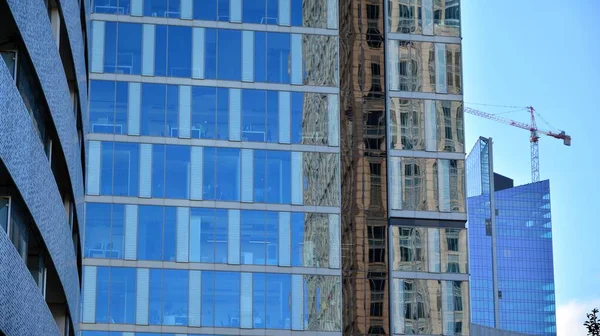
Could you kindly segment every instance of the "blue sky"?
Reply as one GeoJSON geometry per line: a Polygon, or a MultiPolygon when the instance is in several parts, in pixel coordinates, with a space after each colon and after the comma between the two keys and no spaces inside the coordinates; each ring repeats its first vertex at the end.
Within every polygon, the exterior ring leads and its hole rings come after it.
{"type": "MultiPolygon", "coordinates": [[[[513,109],[475,105],[474,103],[517,106],[534,106],[544,119],[558,129],[563,129],[574,138],[572,147],[563,146],[561,140],[545,137],[540,140],[540,170],[542,179],[550,179],[552,204],[556,293],[559,334],[567,336],[586,335],[575,324],[578,315],[592,305],[600,306],[600,220],[596,214],[600,200],[600,129],[600,110],[597,102],[600,95],[600,0],[462,0],[462,19],[464,78],[464,99],[467,106],[494,113],[505,112],[513,109]]],[[[494,141],[495,171],[515,179],[516,184],[530,183],[530,161],[529,132],[477,117],[466,115],[466,146],[469,151],[479,135],[493,137],[494,141]]],[[[527,112],[512,112],[502,116],[528,122],[527,112]]],[[[546,127],[542,121],[538,120],[540,128],[546,127]]]]}

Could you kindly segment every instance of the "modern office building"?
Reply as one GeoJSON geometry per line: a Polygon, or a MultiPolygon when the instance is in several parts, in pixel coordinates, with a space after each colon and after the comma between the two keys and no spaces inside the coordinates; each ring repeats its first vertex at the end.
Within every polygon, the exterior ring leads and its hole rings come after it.
{"type": "Polygon", "coordinates": [[[469,289],[468,285],[460,21],[458,0],[94,0],[91,6],[90,95],[81,336],[236,335],[469,335],[469,289]]]}
{"type": "Polygon", "coordinates": [[[467,158],[469,229],[469,244],[471,275],[472,320],[474,324],[532,335],[556,335],[555,308],[550,193],[549,180],[514,187],[511,179],[493,172],[493,148],[491,139],[480,138],[467,158]]]}
{"type": "Polygon", "coordinates": [[[12,336],[31,335],[49,335],[74,336],[79,324],[80,310],[81,256],[80,231],[84,222],[84,146],[87,106],[87,74],[85,36],[85,10],[82,3],[74,0],[29,1],[25,0],[0,0],[0,335],[12,336]]]}

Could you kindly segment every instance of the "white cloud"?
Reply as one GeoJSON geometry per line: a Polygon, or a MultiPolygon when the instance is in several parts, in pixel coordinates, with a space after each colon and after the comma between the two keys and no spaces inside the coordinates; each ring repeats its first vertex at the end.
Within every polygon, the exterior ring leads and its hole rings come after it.
{"type": "Polygon", "coordinates": [[[586,320],[586,314],[590,312],[594,308],[600,308],[600,300],[596,300],[583,302],[579,301],[571,301],[566,304],[558,306],[556,311],[557,317],[557,332],[558,336],[586,336],[587,332],[583,324],[586,320]]]}

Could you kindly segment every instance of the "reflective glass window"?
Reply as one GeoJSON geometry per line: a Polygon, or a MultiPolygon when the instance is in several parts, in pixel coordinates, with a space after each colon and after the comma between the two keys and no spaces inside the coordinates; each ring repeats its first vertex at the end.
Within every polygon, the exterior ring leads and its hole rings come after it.
{"type": "Polygon", "coordinates": [[[216,200],[216,177],[217,149],[213,147],[204,147],[203,150],[203,190],[202,188],[203,196],[203,200],[216,200]]]}
{"type": "Polygon", "coordinates": [[[228,219],[227,209],[211,209],[191,208],[190,236],[190,261],[194,262],[217,263],[227,263],[227,241],[228,219]]]}
{"type": "Polygon", "coordinates": [[[215,189],[216,193],[216,199],[223,201],[239,201],[240,197],[240,150],[232,148],[217,148],[216,179],[216,185],[215,189]]]}
{"type": "Polygon", "coordinates": [[[110,277],[110,267],[97,267],[96,280],[96,304],[95,311],[96,309],[96,314],[95,323],[109,323],[110,319],[109,311],[110,277]]]}
{"type": "Polygon", "coordinates": [[[435,92],[436,88],[435,48],[434,43],[428,42],[393,41],[391,45],[392,48],[397,48],[399,60],[392,60],[394,65],[398,78],[391,81],[398,80],[398,88],[391,87],[392,90],[408,91],[431,92],[435,92]]]}
{"type": "Polygon", "coordinates": [[[142,24],[126,23],[118,23],[118,35],[117,58],[117,63],[115,71],[116,73],[129,74],[140,74],[141,69],[142,39],[142,24]]]}
{"type": "MultiPolygon", "coordinates": [[[[111,243],[111,204],[93,203],[86,203],[86,210],[85,251],[84,253],[85,257],[94,258],[105,258],[105,247],[111,243]]],[[[1,202],[4,199],[0,199],[1,202]]]]}
{"type": "Polygon", "coordinates": [[[167,66],[168,57],[167,59],[168,51],[167,47],[168,43],[168,26],[164,25],[155,25],[155,50],[154,65],[155,69],[154,74],[156,76],[167,76],[167,66]]]}
{"type": "Polygon", "coordinates": [[[194,0],[193,7],[194,12],[192,17],[196,20],[200,20],[217,21],[217,0],[194,0]]]}
{"type": "MultiPolygon", "coordinates": [[[[161,17],[169,17],[168,4],[169,0],[144,0],[144,16],[161,17]]],[[[173,0],[170,1],[174,2],[173,0]]]]}
{"type": "Polygon", "coordinates": [[[266,0],[257,0],[253,1],[242,1],[242,18],[244,23],[250,23],[265,24],[267,23],[266,12],[266,0]]]}
{"type": "Polygon", "coordinates": [[[266,65],[267,73],[267,82],[274,83],[290,83],[290,51],[291,47],[290,42],[290,34],[284,33],[271,33],[267,33],[267,61],[266,65]]]}
{"type": "Polygon", "coordinates": [[[191,138],[215,139],[217,132],[217,88],[213,87],[206,87],[194,86],[192,89],[192,104],[191,121],[192,125],[191,134],[191,138]]]}
{"type": "Polygon", "coordinates": [[[182,77],[187,78],[191,77],[191,62],[192,54],[191,50],[192,46],[192,31],[191,27],[176,26],[172,25],[168,27],[168,53],[167,57],[168,63],[167,76],[174,77],[182,77]]]}
{"type": "Polygon", "coordinates": [[[164,208],[159,206],[152,206],[140,205],[139,207],[138,222],[139,220],[138,227],[137,258],[140,260],[162,260],[163,244],[163,226],[164,208]]]}
{"type": "Polygon", "coordinates": [[[111,229],[111,238],[110,245],[105,246],[105,258],[116,259],[122,259],[124,251],[124,243],[125,221],[125,204],[112,204],[111,229]]]}
{"type": "Polygon", "coordinates": [[[237,30],[223,29],[219,29],[217,33],[218,39],[217,45],[218,51],[218,63],[217,78],[221,80],[234,80],[238,81],[241,80],[241,75],[242,71],[241,66],[241,58],[242,52],[241,48],[242,44],[242,36],[241,31],[237,30]]]}
{"type": "Polygon", "coordinates": [[[305,220],[305,214],[301,213],[293,212],[291,215],[291,223],[290,227],[291,233],[291,266],[303,266],[304,254],[304,234],[305,228],[304,224],[305,220]]]}
{"type": "Polygon", "coordinates": [[[242,264],[252,264],[265,265],[266,259],[266,247],[267,243],[266,239],[266,213],[263,211],[242,210],[241,213],[241,224],[240,228],[241,236],[240,240],[241,242],[241,258],[240,260],[242,264]]]}
{"type": "Polygon", "coordinates": [[[329,125],[328,112],[328,99],[326,94],[316,93],[307,93],[291,92],[291,139],[292,143],[297,144],[324,145],[328,144],[329,125]]]}
{"type": "Polygon", "coordinates": [[[304,68],[304,85],[331,86],[338,86],[338,40],[337,36],[311,35],[302,35],[302,56],[304,68]]]}
{"type": "Polygon", "coordinates": [[[267,171],[266,167],[267,161],[267,150],[254,150],[254,170],[253,168],[254,176],[253,184],[254,190],[254,196],[253,201],[259,203],[266,203],[267,195],[266,196],[267,171]]]}
{"type": "Polygon", "coordinates": [[[8,231],[9,209],[9,204],[10,200],[7,198],[0,198],[0,226],[4,231],[6,234],[8,231]]]}
{"type": "MultiPolygon", "coordinates": [[[[253,324],[253,328],[258,329],[262,329],[266,328],[266,307],[267,303],[266,298],[266,275],[263,273],[252,273],[253,296],[252,309],[253,309],[252,318],[253,324]]],[[[269,301],[269,305],[273,304],[269,301]]]]}
{"type": "Polygon", "coordinates": [[[153,144],[152,147],[152,180],[151,189],[153,198],[161,198],[165,197],[165,178],[166,166],[165,162],[166,158],[165,153],[165,145],[153,144]]]}
{"type": "Polygon", "coordinates": [[[134,324],[135,322],[136,289],[136,268],[112,267],[110,271],[110,294],[109,298],[110,306],[110,323],[125,324],[134,324]]]}
{"type": "Polygon", "coordinates": [[[177,220],[176,207],[164,207],[164,225],[162,239],[163,243],[163,247],[162,260],[167,261],[176,261],[176,252],[177,230],[177,220]]]}
{"type": "Polygon", "coordinates": [[[101,174],[100,195],[112,195],[113,191],[113,176],[114,142],[101,142],[101,174]]]}
{"type": "Polygon", "coordinates": [[[236,272],[215,272],[214,301],[214,326],[237,328],[240,326],[239,316],[240,310],[240,273],[236,272]]]}
{"type": "Polygon", "coordinates": [[[205,48],[204,52],[205,62],[205,75],[204,73],[206,79],[216,79],[217,77],[217,29],[207,28],[205,30],[205,48]]]}
{"type": "Polygon", "coordinates": [[[313,213],[299,214],[293,213],[291,220],[291,236],[292,258],[292,266],[315,267],[329,267],[329,246],[328,215],[324,214],[313,213]]]}
{"type": "Polygon", "coordinates": [[[113,195],[118,196],[137,196],[139,188],[139,144],[135,143],[124,143],[116,142],[114,145],[114,178],[113,195]]]}
{"type": "Polygon", "coordinates": [[[187,199],[189,198],[190,174],[190,147],[186,146],[166,145],[166,170],[165,193],[165,198],[174,198],[187,199]]]}
{"type": "Polygon", "coordinates": [[[160,325],[163,319],[162,300],[162,283],[163,269],[157,269],[153,268],[149,270],[149,293],[148,302],[149,306],[148,317],[148,321],[150,325],[160,325]]]}
{"type": "Polygon", "coordinates": [[[434,26],[435,34],[445,36],[460,36],[460,1],[456,0],[452,0],[440,1],[433,1],[434,9],[434,26]]]}
{"type": "Polygon", "coordinates": [[[217,11],[218,15],[217,16],[217,20],[220,21],[229,21],[229,16],[230,8],[229,1],[231,0],[217,0],[217,7],[218,5],[217,11]]]}
{"type": "Polygon", "coordinates": [[[162,325],[170,325],[187,326],[188,322],[188,270],[171,270],[165,269],[163,272],[163,320],[162,325]]]}
{"type": "Polygon", "coordinates": [[[120,15],[126,14],[126,15],[130,13],[130,0],[92,0],[92,12],[96,13],[109,14],[122,14],[120,15]]]}
{"type": "Polygon", "coordinates": [[[154,136],[166,136],[166,110],[166,85],[160,84],[142,83],[141,112],[141,135],[154,136]]]}
{"type": "Polygon", "coordinates": [[[166,85],[166,123],[167,137],[178,137],[179,132],[179,86],[175,85],[166,85]]]}
{"type": "Polygon", "coordinates": [[[225,140],[229,138],[229,88],[217,88],[217,128],[216,139],[225,140]]]}
{"type": "Polygon", "coordinates": [[[114,134],[127,134],[128,120],[128,92],[129,86],[128,82],[116,82],[115,109],[115,119],[114,134]]]}
{"type": "Polygon", "coordinates": [[[327,28],[327,0],[291,0],[291,26],[318,28],[327,28]]]}
{"type": "Polygon", "coordinates": [[[115,73],[117,66],[117,27],[118,23],[114,22],[105,22],[104,50],[104,73],[115,73]]]}
{"type": "MultiPolygon", "coordinates": [[[[269,329],[290,329],[291,325],[290,303],[291,291],[291,276],[288,274],[266,274],[266,302],[269,302],[266,306],[266,327],[269,329]]],[[[332,299],[332,303],[336,302],[332,299]]]]}
{"type": "Polygon", "coordinates": [[[326,153],[313,153],[305,152],[303,155],[303,169],[304,191],[304,205],[330,206],[339,206],[340,198],[339,167],[339,155],[326,153]]]}
{"type": "MultiPolygon", "coordinates": [[[[201,276],[202,280],[201,281],[201,324],[203,326],[215,326],[215,289],[214,276],[215,272],[211,271],[202,271],[201,276]]],[[[216,325],[220,325],[220,321],[218,321],[216,325]]]]}
{"type": "Polygon", "coordinates": [[[104,81],[92,80],[90,83],[90,99],[89,108],[90,132],[95,133],[114,133],[115,123],[115,93],[115,82],[111,81],[104,81]]]}
{"type": "Polygon", "coordinates": [[[341,331],[341,297],[340,278],[336,276],[304,275],[304,308],[305,330],[320,331],[341,331]]]}
{"type": "Polygon", "coordinates": [[[242,107],[242,141],[262,142],[266,142],[267,137],[266,130],[266,91],[262,90],[257,90],[243,89],[241,93],[242,107]]]}
{"type": "Polygon", "coordinates": [[[267,176],[265,189],[266,199],[266,203],[290,204],[291,186],[291,152],[283,151],[268,151],[267,155],[266,170],[266,176],[267,176]]]}
{"type": "Polygon", "coordinates": [[[266,82],[267,70],[267,32],[260,32],[256,31],[258,32],[254,32],[254,82],[266,82]]]}
{"type": "Polygon", "coordinates": [[[425,112],[422,100],[408,100],[396,98],[392,98],[390,106],[390,123],[391,143],[393,149],[416,150],[424,150],[426,134],[429,130],[425,125],[425,112]]]}
{"type": "Polygon", "coordinates": [[[388,18],[389,22],[389,28],[391,32],[403,33],[406,34],[421,34],[422,17],[421,10],[421,1],[413,0],[393,0],[389,2],[389,14],[388,18]]]}

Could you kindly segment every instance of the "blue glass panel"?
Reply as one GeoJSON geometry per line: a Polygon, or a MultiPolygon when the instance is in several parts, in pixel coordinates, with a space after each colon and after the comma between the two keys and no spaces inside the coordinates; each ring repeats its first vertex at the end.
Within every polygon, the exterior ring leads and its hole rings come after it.
{"type": "Polygon", "coordinates": [[[247,264],[266,265],[266,224],[266,213],[263,211],[242,210],[241,213],[241,228],[240,226],[241,236],[240,238],[241,242],[241,264],[247,264]]]}
{"type": "MultiPolygon", "coordinates": [[[[81,334],[81,336],[107,336],[110,334],[106,331],[82,331],[81,334]]],[[[112,336],[111,334],[110,336],[112,336]]]]}
{"type": "Polygon", "coordinates": [[[269,303],[266,307],[266,320],[268,329],[290,329],[291,327],[290,305],[291,287],[291,276],[288,274],[266,274],[266,301],[269,303]]]}
{"type": "Polygon", "coordinates": [[[220,201],[240,201],[240,150],[232,148],[217,148],[217,163],[216,170],[217,174],[216,183],[216,199],[220,201]]]}
{"type": "Polygon", "coordinates": [[[122,143],[116,142],[114,148],[114,189],[113,194],[116,196],[137,196],[139,188],[139,144],[135,143],[122,143]]]}
{"type": "Polygon", "coordinates": [[[290,41],[290,34],[284,33],[267,33],[267,82],[274,83],[290,83],[290,73],[289,69],[290,55],[290,50],[291,46],[290,41]]]}
{"type": "Polygon", "coordinates": [[[135,324],[135,311],[136,303],[135,299],[136,291],[136,269],[134,268],[113,267],[111,270],[110,293],[109,301],[110,303],[110,322],[120,324],[135,324]]]}
{"type": "Polygon", "coordinates": [[[227,263],[227,256],[228,247],[227,249],[228,231],[228,211],[224,209],[216,209],[215,212],[215,263],[227,263]]]}
{"type": "Polygon", "coordinates": [[[178,116],[179,108],[179,87],[176,85],[167,85],[166,102],[166,119],[167,137],[178,137],[179,133],[179,114],[178,116]]]}
{"type": "Polygon", "coordinates": [[[300,92],[291,92],[291,128],[290,132],[291,134],[291,144],[302,144],[303,125],[302,121],[303,117],[303,110],[304,94],[300,92]]]}
{"type": "MultiPolygon", "coordinates": [[[[215,312],[214,308],[215,300],[215,291],[214,276],[215,272],[209,271],[202,271],[201,275],[202,279],[201,284],[202,289],[201,290],[201,325],[210,327],[211,326],[215,326],[215,312]]],[[[220,320],[216,325],[221,326],[220,320]]]]}
{"type": "Polygon", "coordinates": [[[218,41],[217,45],[218,51],[218,71],[217,75],[219,80],[241,80],[241,58],[242,52],[241,47],[242,43],[241,30],[218,29],[218,41]]]}
{"type": "Polygon", "coordinates": [[[114,144],[111,142],[103,142],[101,145],[101,176],[100,195],[112,195],[113,191],[113,159],[114,149],[113,151],[114,144]]]}
{"type": "Polygon", "coordinates": [[[142,40],[142,24],[126,23],[118,23],[118,43],[117,64],[116,73],[129,74],[140,74],[141,68],[142,40]]]}
{"type": "Polygon", "coordinates": [[[187,78],[191,77],[191,62],[192,54],[191,50],[192,46],[192,32],[191,27],[175,26],[168,26],[168,76],[173,77],[182,77],[187,78]]]}
{"type": "Polygon", "coordinates": [[[217,160],[216,152],[216,148],[212,147],[204,147],[203,150],[203,200],[214,200],[216,195],[215,191],[216,187],[216,158],[217,160]]]}
{"type": "Polygon", "coordinates": [[[115,134],[127,134],[128,110],[128,92],[129,84],[126,82],[116,82],[116,93],[115,116],[115,134]]]}
{"type": "Polygon", "coordinates": [[[104,73],[115,73],[117,64],[117,22],[105,22],[105,29],[104,62],[104,73]]]}
{"type": "Polygon", "coordinates": [[[243,23],[249,23],[266,24],[266,0],[255,0],[251,1],[243,1],[242,12],[243,23]]]}
{"type": "Polygon", "coordinates": [[[107,14],[130,14],[130,6],[129,4],[130,0],[94,0],[92,7],[92,12],[96,13],[107,14]]]}
{"type": "Polygon", "coordinates": [[[279,139],[278,138],[279,132],[278,130],[279,122],[278,97],[279,95],[277,91],[268,91],[266,96],[267,100],[266,107],[266,124],[267,132],[266,141],[273,143],[278,143],[279,139]]]}
{"type": "Polygon", "coordinates": [[[115,82],[111,81],[104,81],[92,80],[90,83],[90,95],[89,110],[90,132],[95,133],[106,133],[110,134],[114,133],[115,117],[115,82]]]}
{"type": "Polygon", "coordinates": [[[194,10],[193,18],[196,20],[200,20],[217,21],[217,0],[194,0],[193,8],[194,10]]]}
{"type": "Polygon", "coordinates": [[[150,269],[149,274],[149,314],[148,319],[150,325],[160,325],[162,320],[162,281],[163,269],[150,269]]]}
{"type": "Polygon", "coordinates": [[[96,323],[108,323],[110,318],[109,313],[109,299],[110,277],[110,267],[97,267],[96,302],[96,323]]]}
{"type": "Polygon", "coordinates": [[[142,83],[142,94],[141,129],[141,135],[156,136],[166,136],[165,107],[166,109],[166,86],[163,84],[156,84],[142,83]]]}
{"type": "Polygon", "coordinates": [[[189,199],[189,188],[190,184],[189,180],[190,176],[190,146],[184,146],[166,145],[166,172],[165,195],[166,198],[170,198],[189,199]]]}
{"type": "Polygon", "coordinates": [[[267,151],[263,150],[254,150],[254,179],[253,183],[254,191],[254,202],[259,203],[266,203],[267,197],[267,151]]]}
{"type": "Polygon", "coordinates": [[[144,16],[161,17],[167,17],[168,8],[167,5],[168,0],[144,0],[144,16]]]}
{"type": "Polygon", "coordinates": [[[139,213],[138,218],[139,222],[138,227],[138,244],[137,258],[140,260],[162,260],[163,221],[163,207],[157,206],[149,206],[141,205],[139,208],[139,213]]]}
{"type": "Polygon", "coordinates": [[[167,12],[165,16],[172,18],[180,18],[181,15],[180,10],[180,0],[168,0],[168,8],[167,12]]]}
{"type": "Polygon", "coordinates": [[[191,137],[194,138],[215,139],[217,131],[217,89],[213,87],[204,87],[194,86],[192,89],[192,113],[191,117],[192,127],[191,137]]]}
{"type": "Polygon", "coordinates": [[[264,329],[266,326],[266,281],[264,273],[253,273],[253,328],[258,329],[264,329]]]}
{"type": "Polygon", "coordinates": [[[113,204],[112,208],[111,229],[111,239],[110,246],[105,247],[105,258],[116,259],[122,259],[124,251],[124,237],[125,215],[125,204],[113,204]]]}
{"type": "Polygon", "coordinates": [[[254,35],[255,52],[254,57],[254,82],[266,82],[267,66],[267,41],[265,32],[255,32],[254,35]]]}
{"type": "Polygon", "coordinates": [[[111,206],[110,204],[92,203],[86,203],[86,210],[85,252],[85,257],[94,258],[105,258],[105,247],[110,241],[111,206]]]}
{"type": "Polygon", "coordinates": [[[305,213],[291,213],[291,254],[292,266],[303,266],[303,255],[304,235],[304,231],[305,213]]]}
{"type": "Polygon", "coordinates": [[[220,140],[227,140],[229,137],[229,127],[228,123],[229,119],[229,88],[217,88],[217,134],[216,138],[220,140]]]}
{"type": "Polygon", "coordinates": [[[217,79],[217,29],[206,28],[205,31],[205,75],[204,73],[206,79],[217,79]]]}
{"type": "Polygon", "coordinates": [[[291,16],[291,25],[299,27],[303,26],[303,0],[291,0],[291,6],[290,10],[291,16]]]}
{"type": "Polygon", "coordinates": [[[163,242],[163,261],[175,261],[176,259],[177,220],[177,211],[175,207],[165,207],[164,209],[165,221],[164,219],[163,242]]]}
{"type": "Polygon", "coordinates": [[[254,90],[244,89],[242,92],[242,141],[262,142],[266,142],[266,91],[262,90],[254,90]]]}
{"type": "Polygon", "coordinates": [[[267,156],[267,182],[266,186],[267,198],[267,203],[290,204],[291,200],[291,152],[283,151],[268,151],[267,156]]]}
{"type": "Polygon", "coordinates": [[[153,198],[163,198],[165,194],[165,173],[166,169],[165,160],[165,145],[153,144],[152,147],[152,184],[151,189],[153,198]]]}
{"type": "Polygon", "coordinates": [[[231,0],[217,0],[218,8],[218,16],[217,20],[220,21],[229,21],[229,11],[230,13],[229,2],[231,0]]]}
{"type": "Polygon", "coordinates": [[[267,0],[267,9],[266,7],[267,13],[265,23],[268,24],[279,24],[279,13],[278,6],[279,0],[267,0]]]}
{"type": "Polygon", "coordinates": [[[154,76],[167,76],[167,51],[168,53],[167,44],[167,35],[168,27],[163,25],[155,25],[155,63],[154,65],[155,69],[154,76]]]}
{"type": "Polygon", "coordinates": [[[231,327],[235,328],[239,327],[240,297],[240,273],[234,272],[215,272],[214,303],[214,322],[215,326],[224,327],[231,327]]]}
{"type": "Polygon", "coordinates": [[[164,270],[163,291],[163,325],[172,325],[187,326],[188,310],[188,270],[164,270]]]}
{"type": "Polygon", "coordinates": [[[190,215],[191,215],[190,230],[190,262],[200,262],[213,263],[214,261],[215,243],[215,224],[214,209],[196,208],[191,208],[190,215]]]}
{"type": "Polygon", "coordinates": [[[266,228],[265,232],[266,256],[266,264],[274,266],[278,265],[278,232],[279,216],[277,212],[269,211],[266,214],[266,228]]]}

